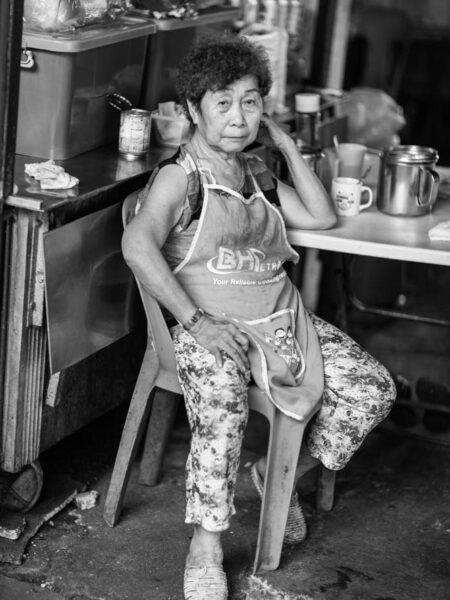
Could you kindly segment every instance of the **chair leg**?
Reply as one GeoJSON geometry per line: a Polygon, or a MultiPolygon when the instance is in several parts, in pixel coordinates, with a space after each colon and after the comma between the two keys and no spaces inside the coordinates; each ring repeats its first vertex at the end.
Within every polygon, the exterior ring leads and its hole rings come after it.
{"type": "Polygon", "coordinates": [[[138,444],[146,423],[151,405],[149,397],[155,382],[159,367],[158,359],[151,345],[146,350],[138,378],[133,393],[121,438],[106,498],[103,515],[105,521],[111,528],[116,524],[120,514],[126,489],[138,444]]]}
{"type": "Polygon", "coordinates": [[[170,391],[157,388],[153,400],[143,453],[140,464],[139,483],[148,486],[155,486],[158,480],[168,439],[173,426],[181,396],[170,391]]]}
{"type": "Polygon", "coordinates": [[[334,500],[335,483],[336,475],[336,471],[328,469],[322,465],[319,469],[317,480],[317,489],[316,504],[317,508],[325,511],[329,511],[333,508],[334,500]]]}
{"type": "Polygon", "coordinates": [[[257,545],[253,570],[253,574],[260,570],[268,571],[277,569],[280,559],[290,500],[295,479],[295,474],[302,440],[307,421],[300,422],[289,417],[277,410],[271,423],[264,491],[262,502],[257,545]]]}

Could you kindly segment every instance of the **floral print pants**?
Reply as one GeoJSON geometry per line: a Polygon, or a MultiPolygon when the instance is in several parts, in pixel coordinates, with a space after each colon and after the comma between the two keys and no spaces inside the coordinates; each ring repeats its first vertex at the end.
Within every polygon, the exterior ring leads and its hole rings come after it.
{"type": "MultiPolygon", "coordinates": [[[[213,355],[197,343],[190,334],[177,325],[172,330],[179,378],[184,395],[188,419],[192,435],[190,451],[186,467],[186,523],[198,524],[208,531],[218,532],[228,528],[230,517],[235,513],[234,493],[243,437],[248,417],[247,388],[251,378],[250,370],[244,373],[239,370],[233,360],[225,356],[223,368],[218,369],[213,355]]],[[[395,399],[395,386],[387,370],[346,334],[313,314],[309,314],[319,338],[323,359],[325,387],[320,410],[313,418],[305,438],[305,442],[312,456],[318,459],[329,469],[338,470],[343,468],[371,430],[387,416],[395,399]]]]}

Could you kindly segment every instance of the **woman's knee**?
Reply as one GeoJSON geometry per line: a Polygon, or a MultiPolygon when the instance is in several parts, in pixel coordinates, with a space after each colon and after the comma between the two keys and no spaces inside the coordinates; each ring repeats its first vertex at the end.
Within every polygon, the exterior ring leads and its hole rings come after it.
{"type": "Polygon", "coordinates": [[[220,437],[225,440],[237,437],[242,437],[246,427],[248,418],[248,408],[246,388],[239,388],[237,391],[233,381],[232,384],[228,386],[223,385],[213,391],[209,390],[201,402],[202,406],[200,410],[196,409],[196,419],[199,426],[205,431],[216,438],[220,437]]]}

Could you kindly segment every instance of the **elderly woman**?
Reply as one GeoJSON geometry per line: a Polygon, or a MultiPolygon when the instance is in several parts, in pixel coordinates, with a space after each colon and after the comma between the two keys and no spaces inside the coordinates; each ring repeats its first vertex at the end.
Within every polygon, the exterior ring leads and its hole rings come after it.
{"type": "MultiPolygon", "coordinates": [[[[174,317],[172,333],[180,382],[183,389],[192,438],[186,469],[186,521],[195,527],[186,562],[184,590],[186,600],[227,599],[226,579],[222,567],[221,533],[226,530],[235,511],[233,501],[242,441],[248,415],[247,388],[251,377],[267,394],[267,399],[294,418],[299,418],[308,402],[308,409],[322,404],[312,422],[298,462],[298,476],[321,463],[334,470],[343,468],[370,430],[386,416],[395,397],[393,383],[386,370],[343,333],[304,309],[298,290],[290,283],[282,263],[299,259],[287,240],[285,226],[307,229],[326,229],[336,224],[335,212],[326,191],[298,152],[294,140],[263,113],[263,99],[270,90],[271,78],[268,60],[263,50],[242,37],[228,36],[199,42],[184,60],[177,83],[179,95],[192,126],[192,139],[170,159],[162,162],[139,197],[136,215],[125,231],[123,241],[124,257],[142,284],[174,317]],[[260,159],[243,151],[258,138],[281,151],[290,170],[293,188],[274,178],[260,159]]],[[[292,543],[303,540],[307,529],[295,489],[290,504],[285,540],[292,543]]],[[[261,494],[266,466],[264,457],[252,467],[252,480],[261,494]]]]}

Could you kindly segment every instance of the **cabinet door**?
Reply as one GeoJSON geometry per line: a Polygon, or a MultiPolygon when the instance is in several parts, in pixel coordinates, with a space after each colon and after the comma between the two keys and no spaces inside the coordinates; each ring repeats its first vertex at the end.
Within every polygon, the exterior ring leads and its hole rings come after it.
{"type": "Polygon", "coordinates": [[[51,373],[55,373],[83,359],[123,337],[133,330],[137,313],[138,299],[137,290],[133,276],[122,256],[121,249],[122,224],[121,217],[121,202],[112,206],[93,213],[44,234],[44,242],[46,299],[50,365],[51,373]]]}

